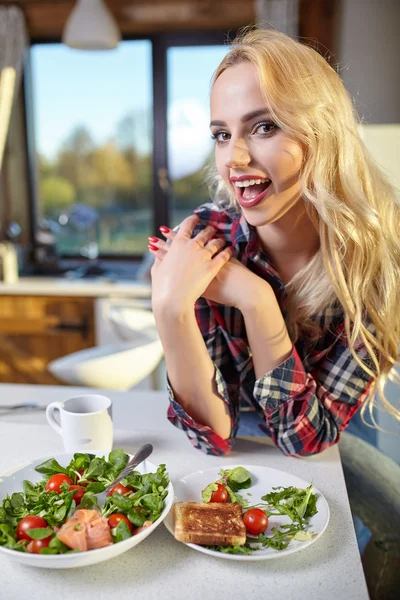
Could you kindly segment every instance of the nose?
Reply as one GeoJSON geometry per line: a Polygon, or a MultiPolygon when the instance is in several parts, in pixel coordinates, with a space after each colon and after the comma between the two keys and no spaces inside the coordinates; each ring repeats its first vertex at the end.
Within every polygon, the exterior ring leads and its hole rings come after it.
{"type": "Polygon", "coordinates": [[[231,142],[226,164],[227,167],[232,168],[246,166],[249,164],[251,159],[249,153],[247,146],[243,139],[236,139],[231,142]]]}

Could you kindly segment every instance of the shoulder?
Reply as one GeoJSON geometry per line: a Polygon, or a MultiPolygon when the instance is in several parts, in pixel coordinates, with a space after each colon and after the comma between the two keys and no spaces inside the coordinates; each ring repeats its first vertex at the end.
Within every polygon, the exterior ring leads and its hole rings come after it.
{"type": "Polygon", "coordinates": [[[222,235],[225,239],[230,240],[232,226],[240,216],[236,213],[222,206],[220,206],[212,202],[208,202],[196,208],[193,212],[200,217],[200,223],[195,227],[194,235],[207,226],[210,225],[216,228],[220,235],[222,235]]]}

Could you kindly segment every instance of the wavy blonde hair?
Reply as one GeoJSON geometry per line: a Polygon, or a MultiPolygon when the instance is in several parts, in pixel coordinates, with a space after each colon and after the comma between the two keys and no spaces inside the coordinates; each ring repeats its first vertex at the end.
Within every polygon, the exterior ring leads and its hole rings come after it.
{"type": "MultiPolygon", "coordinates": [[[[400,331],[400,248],[399,239],[400,205],[393,189],[364,146],[357,128],[357,117],[351,100],[338,74],[318,52],[275,30],[246,28],[232,43],[232,47],[215,72],[212,85],[227,68],[247,60],[256,67],[265,101],[273,119],[282,130],[291,135],[303,145],[302,194],[309,217],[319,233],[321,247],[306,267],[296,274],[287,285],[289,303],[288,326],[293,342],[298,338],[300,331],[307,331],[314,339],[318,336],[312,316],[339,302],[344,311],[345,334],[353,357],[372,380],[368,398],[363,404],[362,416],[368,405],[371,419],[376,426],[373,410],[376,391],[386,410],[399,420],[400,412],[385,399],[384,385],[389,375],[392,380],[399,355],[400,331]],[[360,342],[364,344],[369,359],[363,362],[355,352],[360,342]]],[[[215,201],[239,208],[234,197],[219,176],[215,175],[213,182],[215,201]]]]}

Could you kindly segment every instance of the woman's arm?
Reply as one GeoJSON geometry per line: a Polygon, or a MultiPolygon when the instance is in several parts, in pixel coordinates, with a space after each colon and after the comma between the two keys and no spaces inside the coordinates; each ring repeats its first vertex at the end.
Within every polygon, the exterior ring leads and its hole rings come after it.
{"type": "Polygon", "coordinates": [[[255,291],[246,295],[238,307],[244,318],[246,331],[252,355],[255,373],[257,379],[275,368],[290,356],[293,347],[276,297],[271,287],[260,279],[260,292],[255,291]]]}
{"type": "Polygon", "coordinates": [[[165,358],[170,386],[173,390],[175,399],[187,413],[191,417],[198,423],[209,427],[224,439],[230,437],[231,427],[230,409],[218,393],[215,377],[215,367],[210,357],[196,320],[193,308],[177,312],[169,306],[161,307],[156,306],[154,312],[158,330],[165,353],[165,358]]]}

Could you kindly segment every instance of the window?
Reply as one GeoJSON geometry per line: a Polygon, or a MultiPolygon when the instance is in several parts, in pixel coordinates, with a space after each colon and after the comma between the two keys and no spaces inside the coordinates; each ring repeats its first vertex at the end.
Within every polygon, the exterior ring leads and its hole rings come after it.
{"type": "Polygon", "coordinates": [[[190,214],[193,208],[208,199],[208,193],[203,181],[203,170],[213,158],[213,146],[209,129],[209,92],[212,73],[227,51],[224,34],[215,33],[171,39],[161,34],[150,39],[124,40],[115,51],[101,52],[76,51],[61,44],[35,44],[31,50],[32,104],[30,108],[36,157],[36,184],[33,228],[37,235],[39,229],[50,230],[55,238],[58,255],[65,257],[75,257],[94,247],[102,257],[138,257],[147,251],[147,237],[155,232],[160,224],[174,225],[190,214]]]}
{"type": "Polygon", "coordinates": [[[150,40],[122,42],[116,50],[107,52],[89,52],[73,50],[62,44],[44,44],[32,46],[33,115],[37,158],[38,204],[37,211],[39,223],[55,232],[58,252],[63,255],[77,255],[82,247],[90,243],[97,243],[100,254],[132,254],[145,252],[152,225],[152,52],[150,40]]]}

